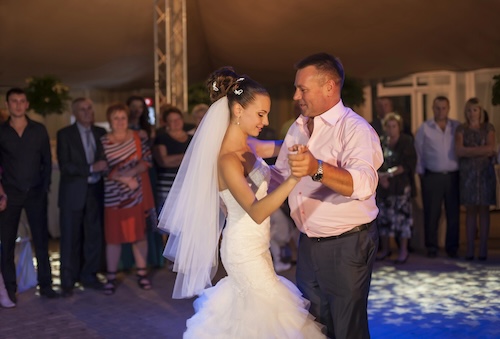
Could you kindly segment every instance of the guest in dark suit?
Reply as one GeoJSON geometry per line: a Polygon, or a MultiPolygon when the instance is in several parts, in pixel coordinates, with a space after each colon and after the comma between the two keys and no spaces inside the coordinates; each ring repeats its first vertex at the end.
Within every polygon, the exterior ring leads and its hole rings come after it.
{"type": "Polygon", "coordinates": [[[80,281],[84,287],[100,289],[103,285],[99,281],[96,275],[101,265],[103,242],[103,184],[101,172],[108,168],[100,138],[107,133],[105,129],[93,125],[94,119],[94,110],[91,100],[84,98],[78,98],[72,102],[72,112],[77,122],[60,130],[57,135],[57,154],[61,174],[59,190],[60,223],[61,231],[60,249],[61,261],[61,284],[63,297],[68,297],[72,295],[75,282],[80,281]]]}
{"type": "MultiPolygon", "coordinates": [[[[384,120],[386,115],[390,113],[395,113],[394,106],[391,98],[386,96],[376,98],[375,105],[376,115],[373,119],[371,123],[370,123],[380,137],[384,135],[384,120]]],[[[403,127],[402,133],[409,135],[413,140],[413,135],[411,131],[411,126],[405,123],[403,127]]]]}

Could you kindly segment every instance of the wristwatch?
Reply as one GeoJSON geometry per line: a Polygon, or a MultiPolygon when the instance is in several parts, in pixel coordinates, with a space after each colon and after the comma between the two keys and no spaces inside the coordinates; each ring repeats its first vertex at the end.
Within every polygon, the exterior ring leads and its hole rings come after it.
{"type": "Polygon", "coordinates": [[[318,160],[318,167],[317,172],[313,175],[311,176],[313,181],[320,182],[322,181],[323,177],[323,162],[322,160],[318,160]]]}

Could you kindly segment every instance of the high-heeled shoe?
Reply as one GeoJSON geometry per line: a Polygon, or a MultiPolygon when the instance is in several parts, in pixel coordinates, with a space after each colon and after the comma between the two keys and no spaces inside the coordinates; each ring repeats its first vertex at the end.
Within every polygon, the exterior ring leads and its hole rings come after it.
{"type": "Polygon", "coordinates": [[[390,251],[386,252],[386,253],[382,255],[376,256],[375,260],[377,261],[381,261],[385,260],[385,259],[390,257],[393,254],[391,253],[393,252],[390,251]]]}
{"type": "Polygon", "coordinates": [[[394,264],[398,265],[399,264],[405,264],[407,261],[409,257],[409,253],[407,253],[406,257],[403,259],[396,259],[394,262],[394,264]]]}

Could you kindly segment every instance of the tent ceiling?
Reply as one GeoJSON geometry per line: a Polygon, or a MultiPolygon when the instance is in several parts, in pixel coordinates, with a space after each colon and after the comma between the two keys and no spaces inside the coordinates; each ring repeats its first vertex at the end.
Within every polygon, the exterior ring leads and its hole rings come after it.
{"type": "MultiPolygon", "coordinates": [[[[188,24],[188,71],[190,83],[202,80],[213,70],[223,65],[233,65],[238,72],[245,73],[267,85],[282,84],[293,85],[293,63],[312,52],[324,51],[340,56],[348,75],[368,80],[397,77],[420,71],[444,70],[461,71],[500,66],[500,0],[380,0],[374,1],[312,0],[186,0],[188,24]]],[[[153,88],[154,65],[153,58],[153,1],[139,0],[97,0],[75,1],[51,0],[0,0],[0,87],[23,85],[24,79],[34,75],[54,74],[71,86],[95,88],[121,89],[153,88]]]]}

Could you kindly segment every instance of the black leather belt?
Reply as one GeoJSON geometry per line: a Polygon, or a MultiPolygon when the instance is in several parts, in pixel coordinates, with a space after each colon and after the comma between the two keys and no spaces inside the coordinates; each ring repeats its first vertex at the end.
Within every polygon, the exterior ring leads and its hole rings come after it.
{"type": "Polygon", "coordinates": [[[349,236],[362,231],[366,230],[372,225],[373,221],[369,223],[356,226],[350,230],[343,233],[339,235],[326,237],[309,237],[309,239],[319,242],[324,241],[342,238],[343,237],[349,236]]]}

